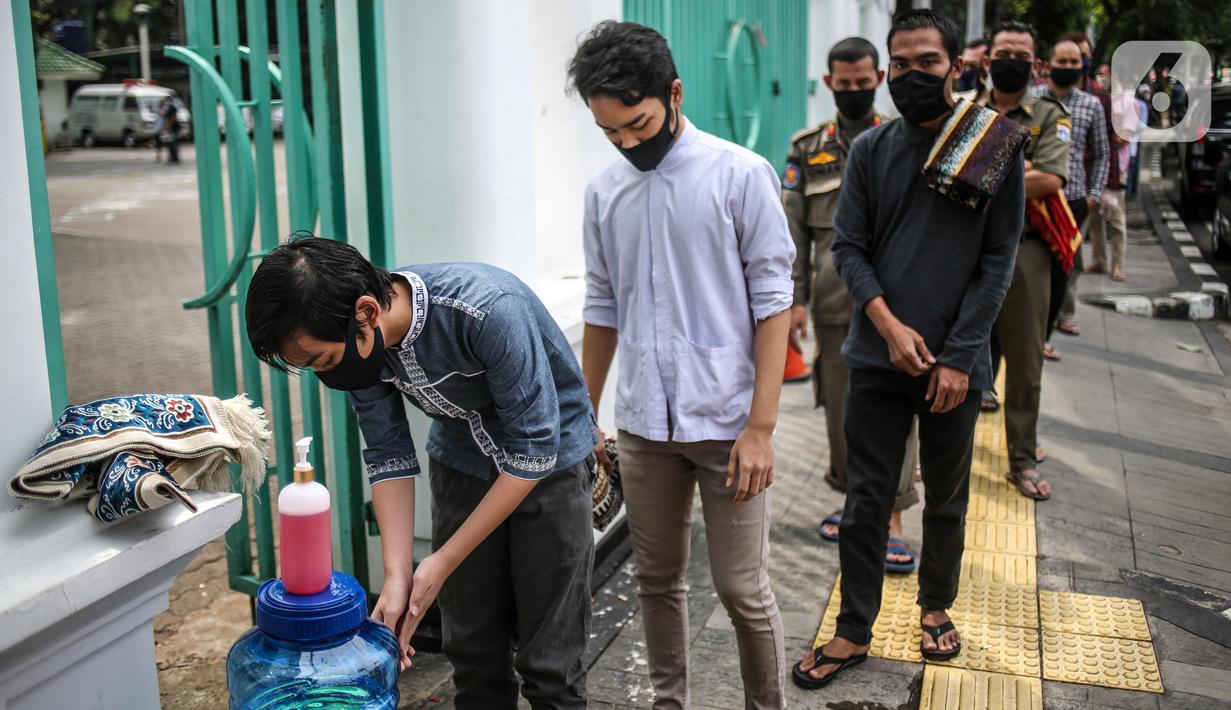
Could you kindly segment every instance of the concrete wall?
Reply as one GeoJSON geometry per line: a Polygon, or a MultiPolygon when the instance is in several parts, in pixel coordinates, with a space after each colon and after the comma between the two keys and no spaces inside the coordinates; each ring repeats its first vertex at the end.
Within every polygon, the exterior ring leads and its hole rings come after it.
{"type": "Polygon", "coordinates": [[[565,96],[565,66],[578,36],[599,20],[621,15],[621,0],[551,0],[504,2],[476,0],[453,3],[418,0],[385,4],[389,77],[390,152],[394,226],[400,261],[482,260],[509,269],[545,293],[556,294],[558,279],[582,274],[581,230],[583,189],[590,176],[617,155],[595,127],[582,102],[565,96]]]}
{"type": "Polygon", "coordinates": [[[0,392],[4,392],[4,406],[0,408],[0,474],[5,480],[17,470],[45,434],[52,416],[34,248],[32,218],[27,172],[11,5],[0,3],[0,166],[0,214],[5,215],[5,258],[0,260],[0,327],[6,335],[4,348],[0,348],[0,392]]]}
{"type": "MultiPolygon", "coordinates": [[[[838,41],[851,36],[860,36],[872,42],[880,53],[880,69],[888,69],[888,52],[884,42],[889,28],[894,6],[893,0],[809,0],[808,23],[809,27],[808,64],[809,76],[818,82],[817,92],[808,101],[808,121],[814,125],[835,115],[836,111],[831,92],[823,85],[822,77],[828,72],[826,59],[830,48],[838,41]]],[[[897,115],[886,88],[883,84],[877,93],[875,107],[883,115],[897,115]]]]}
{"type": "MultiPolygon", "coordinates": [[[[598,130],[581,100],[565,96],[565,67],[579,37],[598,21],[621,16],[622,0],[467,0],[447,3],[430,0],[384,0],[392,225],[398,264],[478,260],[510,270],[534,288],[579,350],[584,266],[581,238],[584,190],[590,176],[619,156],[598,130]]],[[[416,533],[422,553],[430,532],[430,496],[425,475],[417,488],[416,533]]],[[[353,241],[363,244],[361,199],[348,188],[348,223],[353,241]]],[[[343,48],[356,42],[349,1],[339,4],[339,38],[343,48]]],[[[359,112],[343,113],[343,133],[348,155],[356,155],[353,144],[359,112]]],[[[415,441],[426,442],[428,420],[416,411],[409,415],[415,441]]],[[[344,87],[356,70],[351,52],[343,51],[340,64],[344,87]]],[[[347,184],[361,184],[362,162],[347,160],[347,184]]],[[[380,583],[378,544],[369,547],[373,584],[380,583]]],[[[599,418],[613,429],[610,395],[599,418]]],[[[343,105],[354,105],[343,89],[343,105]]]]}

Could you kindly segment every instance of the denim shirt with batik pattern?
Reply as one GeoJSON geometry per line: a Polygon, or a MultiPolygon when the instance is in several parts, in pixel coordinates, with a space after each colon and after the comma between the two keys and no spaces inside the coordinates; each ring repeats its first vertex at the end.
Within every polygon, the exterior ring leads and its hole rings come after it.
{"type": "Polygon", "coordinates": [[[595,419],[580,367],[564,334],[536,295],[514,275],[494,267],[475,263],[444,263],[409,267],[393,273],[410,287],[413,323],[399,347],[388,348],[380,385],[348,393],[365,441],[364,456],[370,483],[418,475],[420,468],[405,413],[403,397],[433,419],[426,448],[430,457],[452,468],[487,480],[495,470],[520,479],[536,480],[584,461],[597,443],[595,419]]]}

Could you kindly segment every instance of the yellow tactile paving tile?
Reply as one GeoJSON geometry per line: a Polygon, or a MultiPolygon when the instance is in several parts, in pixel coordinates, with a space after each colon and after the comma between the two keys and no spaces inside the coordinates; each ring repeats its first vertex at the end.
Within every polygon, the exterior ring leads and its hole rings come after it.
{"type": "Polygon", "coordinates": [[[1156,657],[1151,642],[1082,635],[1045,630],[1043,638],[1043,679],[1157,693],[1164,691],[1156,657]]]}
{"type": "MultiPolygon", "coordinates": [[[[917,615],[889,614],[882,611],[873,626],[873,638],[869,652],[872,656],[908,662],[918,663],[923,660],[919,650],[921,633],[917,615]]],[[[838,608],[837,603],[831,603],[826,610],[813,645],[817,647],[831,639],[835,633],[838,608]]]]}
{"type": "MultiPolygon", "coordinates": [[[[1161,693],[1163,688],[1143,609],[1137,600],[1037,590],[1035,502],[1018,494],[1003,477],[1008,465],[1002,412],[981,415],[976,429],[960,593],[950,612],[963,638],[963,654],[948,662],[926,664],[920,708],[927,710],[969,709],[974,710],[1042,710],[1041,679],[1161,693]]],[[[908,662],[921,662],[917,576],[886,575],[880,615],[874,625],[870,655],[908,662]]],[[[819,645],[833,637],[840,606],[840,576],[832,591],[814,645],[819,645]]]]}
{"type": "Polygon", "coordinates": [[[982,428],[976,429],[975,440],[975,446],[984,449],[999,449],[1005,447],[1005,439],[1003,429],[982,428]]]}
{"type": "Polygon", "coordinates": [[[967,521],[976,520],[1033,526],[1035,518],[1034,501],[1021,495],[1014,496],[971,496],[967,511],[967,521]]]}
{"type": "Polygon", "coordinates": [[[1151,641],[1151,635],[1142,604],[1139,600],[1044,590],[1039,590],[1039,600],[1042,628],[1048,631],[1146,641],[1151,641]]]}
{"type": "Polygon", "coordinates": [[[1033,526],[998,523],[980,520],[967,521],[965,540],[966,548],[985,551],[1035,556],[1037,552],[1035,530],[1033,526]]]}
{"type": "Polygon", "coordinates": [[[971,549],[967,549],[963,557],[961,567],[961,584],[976,583],[991,585],[1026,587],[1034,590],[1037,584],[1037,568],[1034,556],[1004,554],[971,549]]]}
{"type": "Polygon", "coordinates": [[[1008,460],[1007,451],[998,452],[976,447],[975,451],[972,458],[972,470],[981,472],[990,471],[998,471],[1007,470],[1008,464],[1008,460]]]}
{"type": "Polygon", "coordinates": [[[1021,494],[1009,484],[1003,473],[993,476],[972,476],[970,483],[970,494],[971,500],[979,496],[990,496],[994,497],[1007,496],[1016,496],[1021,494]]]}
{"type": "Polygon", "coordinates": [[[920,710],[1042,710],[1042,689],[1040,679],[1014,675],[990,673],[928,664],[925,668],[919,706],[920,710]]]}
{"type": "Polygon", "coordinates": [[[963,582],[950,613],[960,632],[966,622],[982,622],[999,625],[1023,627],[1037,629],[1039,625],[1039,611],[1033,587],[1003,586],[963,582]]]}
{"type": "Polygon", "coordinates": [[[1040,676],[1039,632],[1037,628],[1016,627],[966,621],[959,628],[962,641],[962,653],[954,659],[938,663],[942,665],[998,673],[1036,677],[1040,676]]]}

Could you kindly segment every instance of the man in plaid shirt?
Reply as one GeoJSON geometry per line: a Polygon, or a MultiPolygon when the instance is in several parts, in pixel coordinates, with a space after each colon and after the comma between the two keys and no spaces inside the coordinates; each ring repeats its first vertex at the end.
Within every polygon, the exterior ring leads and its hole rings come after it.
{"type": "MultiPolygon", "coordinates": [[[[1109,150],[1107,122],[1101,103],[1096,97],[1076,87],[1084,72],[1082,53],[1079,44],[1067,39],[1057,42],[1052,51],[1048,83],[1038,91],[1039,95],[1059,101],[1069,109],[1072,126],[1069,148],[1069,179],[1065,186],[1065,195],[1079,227],[1083,226],[1088,215],[1099,208],[1103,188],[1107,182],[1109,150]]],[[[1051,297],[1047,333],[1048,341],[1055,328],[1074,336],[1079,332],[1073,320],[1074,305],[1071,300],[1078,274],[1083,267],[1080,248],[1076,255],[1072,273],[1065,274],[1059,262],[1053,262],[1051,297]]],[[[1059,355],[1047,344],[1044,355],[1050,359],[1058,359],[1059,355]]]]}

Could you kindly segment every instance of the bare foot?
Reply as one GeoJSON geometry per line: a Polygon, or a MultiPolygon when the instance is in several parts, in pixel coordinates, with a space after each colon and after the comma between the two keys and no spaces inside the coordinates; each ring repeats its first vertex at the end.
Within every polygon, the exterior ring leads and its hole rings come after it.
{"type": "MultiPolygon", "coordinates": [[[[929,652],[948,653],[959,646],[961,639],[960,635],[956,629],[942,634],[938,640],[934,640],[932,636],[926,632],[922,634],[922,648],[929,652]]],[[[937,627],[951,620],[945,610],[936,610],[924,609],[920,620],[922,625],[937,627]]]]}
{"type": "MultiPolygon", "coordinates": [[[[835,637],[822,647],[824,655],[834,658],[843,659],[869,652],[870,645],[858,645],[846,639],[835,637]]],[[[800,669],[816,680],[820,680],[832,673],[838,668],[838,664],[827,664],[817,667],[815,664],[814,651],[808,650],[801,661],[800,669]]]]}

